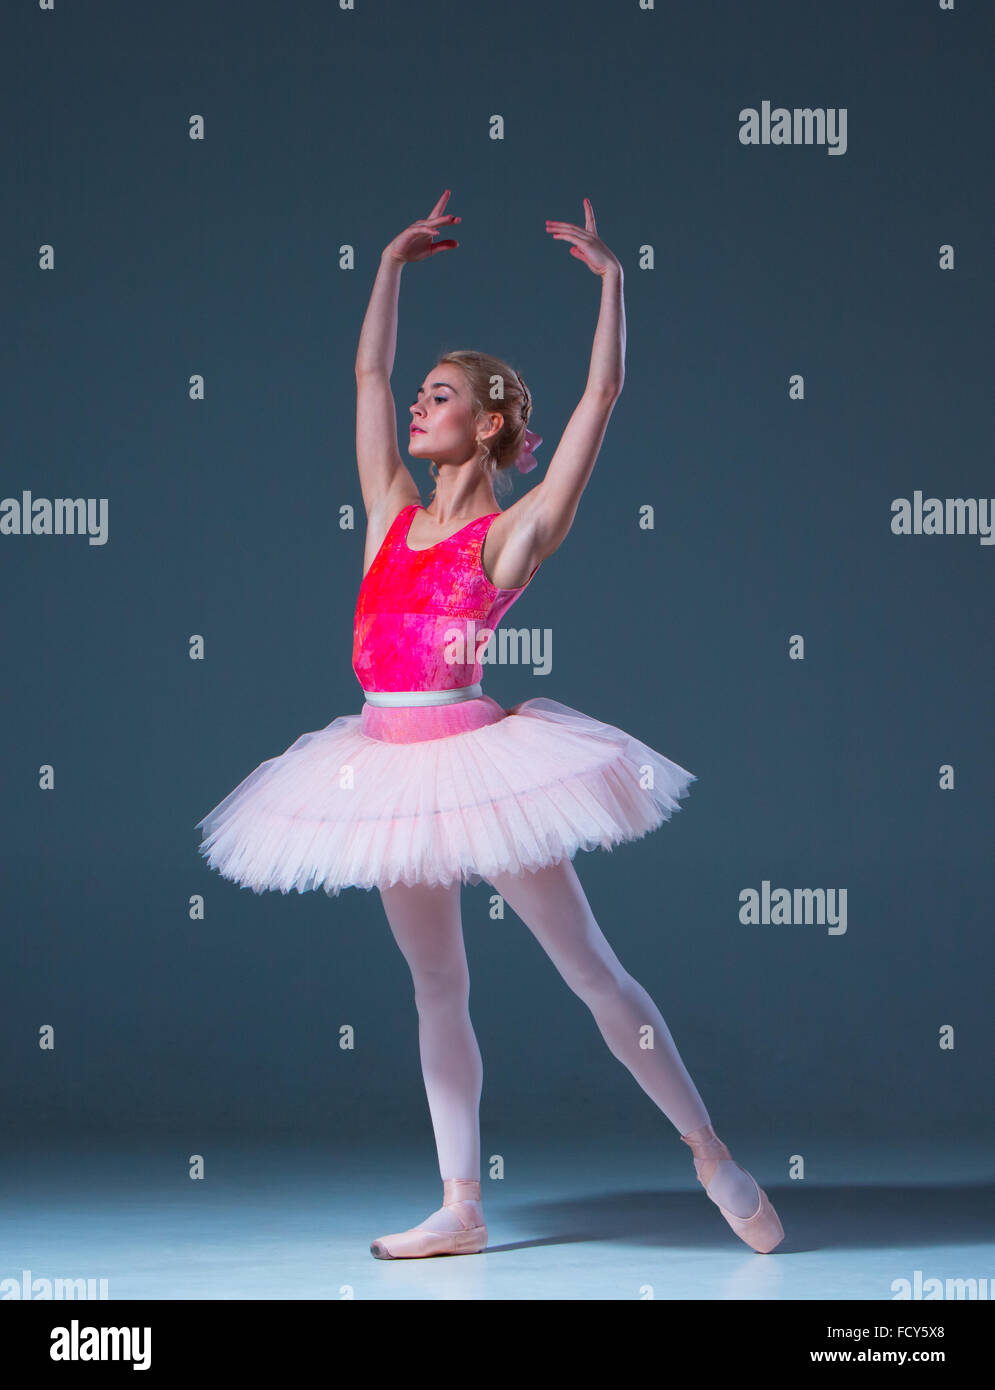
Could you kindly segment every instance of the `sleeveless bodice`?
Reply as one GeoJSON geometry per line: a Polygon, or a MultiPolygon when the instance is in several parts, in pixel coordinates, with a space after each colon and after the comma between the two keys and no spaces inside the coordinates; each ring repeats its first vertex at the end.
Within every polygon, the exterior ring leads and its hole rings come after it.
{"type": "Polygon", "coordinates": [[[535,575],[515,589],[501,589],[492,584],[482,569],[481,551],[486,533],[500,511],[473,520],[451,536],[423,550],[411,550],[406,537],[420,504],[411,504],[399,511],[360,586],[354,622],[353,669],[362,688],[373,692],[446,690],[471,685],[482,679],[482,668],[478,656],[489,634],[535,575]]]}

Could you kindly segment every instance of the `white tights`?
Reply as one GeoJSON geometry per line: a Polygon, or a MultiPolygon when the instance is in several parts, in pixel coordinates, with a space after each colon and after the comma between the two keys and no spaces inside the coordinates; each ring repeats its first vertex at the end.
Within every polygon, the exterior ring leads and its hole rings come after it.
{"type": "MultiPolygon", "coordinates": [[[[666,1023],[645,989],[625,970],[596,922],[571,859],[565,858],[556,865],[529,873],[496,875],[492,884],[535,936],[569,987],[589,1008],[608,1047],[682,1135],[711,1122],[706,1107],[681,1058],[666,1023]],[[651,1026],[653,1047],[645,1046],[645,1025],[651,1026]]],[[[442,1178],[480,1179],[479,1105],[482,1086],[482,1059],[469,1015],[469,975],[462,930],[459,886],[398,885],[380,891],[388,923],[412,973],[419,1024],[420,1058],[442,1178]]],[[[710,1184],[709,1193],[737,1216],[752,1216],[759,1202],[755,1181],[734,1163],[721,1162],[710,1184]]],[[[458,1221],[443,1208],[421,1223],[434,1229],[456,1229],[458,1221]]]]}

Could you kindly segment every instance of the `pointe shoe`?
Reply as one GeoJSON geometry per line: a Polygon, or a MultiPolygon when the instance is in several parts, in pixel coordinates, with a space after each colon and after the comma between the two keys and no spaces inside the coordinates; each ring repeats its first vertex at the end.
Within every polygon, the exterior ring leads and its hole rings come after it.
{"type": "Polygon", "coordinates": [[[708,1186],[720,1161],[733,1161],[726,1145],[718,1139],[711,1125],[706,1125],[680,1137],[692,1149],[696,1173],[707,1194],[719,1209],[735,1233],[758,1253],[770,1253],[784,1238],[783,1227],[765,1192],[756,1184],[760,1200],[757,1211],[748,1218],[739,1217],[726,1209],[708,1191],[708,1186]]]}
{"type": "Polygon", "coordinates": [[[472,1201],[481,1202],[481,1183],[476,1180],[444,1179],[444,1197],[443,1206],[452,1210],[463,1228],[456,1231],[432,1231],[418,1226],[407,1231],[378,1238],[370,1246],[371,1253],[379,1259],[418,1258],[433,1256],[479,1253],[486,1248],[488,1236],[486,1224],[476,1224],[476,1212],[467,1205],[472,1201]]]}

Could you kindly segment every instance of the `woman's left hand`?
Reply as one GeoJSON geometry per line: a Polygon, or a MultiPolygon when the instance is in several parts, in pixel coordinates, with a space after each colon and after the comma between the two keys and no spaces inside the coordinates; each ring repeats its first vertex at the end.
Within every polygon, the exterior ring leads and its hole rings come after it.
{"type": "Polygon", "coordinates": [[[596,274],[602,277],[612,268],[622,271],[619,261],[597,235],[593,208],[589,199],[584,197],[585,227],[581,228],[571,223],[546,219],[546,229],[557,239],[565,239],[574,243],[570,254],[580,259],[596,274]]]}

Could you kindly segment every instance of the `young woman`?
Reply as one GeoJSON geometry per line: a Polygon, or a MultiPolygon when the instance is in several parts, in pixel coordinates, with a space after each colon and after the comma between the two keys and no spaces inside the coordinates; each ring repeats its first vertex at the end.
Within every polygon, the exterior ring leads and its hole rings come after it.
{"type": "Polygon", "coordinates": [[[512,465],[529,472],[540,437],[527,428],[533,401],[523,379],[506,362],[478,351],[449,352],[430,368],[410,405],[409,455],[429,462],[436,486],[428,509],[398,450],[391,385],[401,269],[459,244],[434,237],[461,219],[445,212],[448,189],[429,214],[404,230],[384,249],[357,348],[357,467],[367,520],[364,572],[355,615],[353,666],[366,698],[361,713],[339,716],[322,730],[302,735],[285,753],[260,765],[201,822],[203,855],[224,877],[255,890],[378,888],[389,926],[412,972],[419,1023],[420,1057],[443,1182],[443,1206],[408,1231],[375,1239],[370,1251],[381,1259],[482,1252],[488,1240],[481,1201],[479,1111],[483,1066],[468,1010],[469,980],[461,925],[460,884],[488,881],[532,931],[570,988],[587,1004],[607,1044],[690,1146],[698,1178],[734,1231],[755,1250],[768,1253],[784,1238],[779,1219],[763,1191],[721,1143],[664,1020],[647,992],[623,967],[592,914],[571,859],[575,853],[639,838],[669,819],[695,776],[626,732],[552,699],[537,696],[506,710],[481,691],[481,650],[506,611],[568,534],[624,381],[622,266],[598,236],[590,200],[585,200],[585,226],[547,220],[546,230],[601,280],[601,303],[587,383],[540,483],[502,511],[495,502],[512,465]]]}

